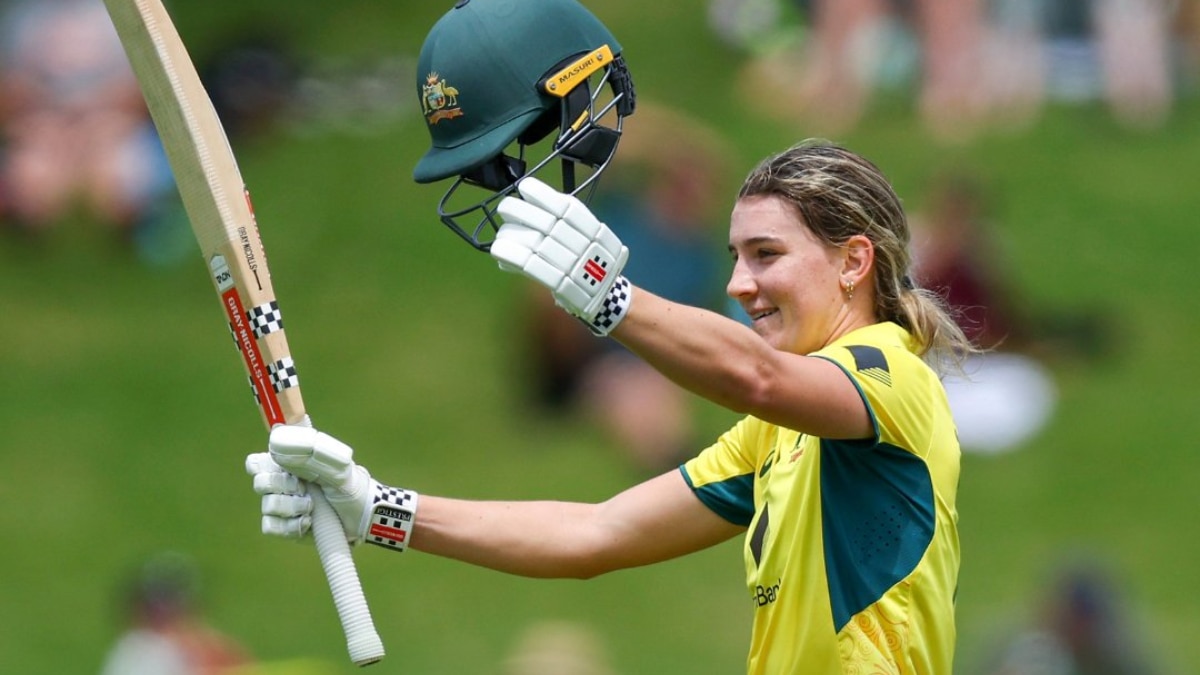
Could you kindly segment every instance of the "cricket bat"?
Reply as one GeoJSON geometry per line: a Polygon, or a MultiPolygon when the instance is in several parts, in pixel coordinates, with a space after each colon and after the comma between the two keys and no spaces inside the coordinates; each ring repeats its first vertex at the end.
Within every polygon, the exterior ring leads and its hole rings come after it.
{"type": "MultiPolygon", "coordinates": [[[[135,73],[164,146],[187,214],[231,329],[267,429],[279,424],[308,422],[259,233],[247,191],[221,123],[179,35],[160,0],[104,0],[135,73]]],[[[316,545],[345,634],[351,661],[360,666],[379,661],[384,655],[383,645],[375,629],[339,519],[320,491],[313,489],[313,529],[316,545]]]]}

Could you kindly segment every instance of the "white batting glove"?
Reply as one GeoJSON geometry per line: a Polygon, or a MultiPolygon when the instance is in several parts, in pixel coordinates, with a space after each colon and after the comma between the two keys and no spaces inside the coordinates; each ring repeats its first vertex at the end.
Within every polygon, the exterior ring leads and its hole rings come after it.
{"type": "Polygon", "coordinates": [[[350,544],[368,542],[402,552],[410,541],[418,500],[418,493],[384,485],[373,479],[365,468],[354,463],[352,449],[341,441],[308,426],[280,425],[271,430],[268,453],[257,453],[247,456],[246,469],[253,477],[254,491],[262,496],[262,529],[265,534],[295,539],[307,535],[311,528],[312,501],[307,491],[315,485],[319,487],[340,518],[350,544]]]}
{"type": "Polygon", "coordinates": [[[630,252],[609,228],[598,220],[578,198],[562,193],[530,176],[517,185],[523,199],[505,197],[496,208],[503,221],[489,251],[503,270],[521,273],[549,288],[559,306],[580,319],[597,335],[607,336],[628,313],[631,300],[631,285],[621,274],[630,252]]]}

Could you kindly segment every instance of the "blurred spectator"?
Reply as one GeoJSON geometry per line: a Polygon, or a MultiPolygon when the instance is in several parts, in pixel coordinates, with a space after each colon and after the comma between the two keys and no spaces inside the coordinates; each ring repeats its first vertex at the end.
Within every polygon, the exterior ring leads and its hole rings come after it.
{"type": "Polygon", "coordinates": [[[992,0],[981,79],[988,85],[987,103],[991,121],[1010,125],[1030,122],[1047,99],[1072,103],[1104,100],[1119,123],[1133,128],[1154,129],[1167,120],[1175,95],[1175,82],[1187,65],[1174,56],[1183,33],[1173,28],[1179,4],[1176,0],[1018,0],[1003,2],[992,0]]]}
{"type": "Polygon", "coordinates": [[[911,215],[912,245],[917,281],[945,297],[965,334],[976,344],[992,351],[967,359],[963,375],[947,376],[945,383],[964,451],[997,452],[1015,448],[1036,434],[1052,416],[1058,392],[1045,363],[1074,359],[1093,360],[1115,356],[1116,336],[1112,320],[1106,313],[1079,307],[1039,310],[1031,305],[1013,281],[1002,245],[995,237],[991,198],[985,183],[969,169],[953,167],[937,175],[929,187],[924,209],[911,215]]]}
{"type": "Polygon", "coordinates": [[[43,232],[80,207],[92,219],[145,246],[151,258],[169,256],[173,241],[154,228],[180,224],[172,175],[132,70],[101,0],[23,0],[6,6],[0,36],[0,121],[4,133],[0,155],[0,221],[29,234],[43,232]]]}
{"type": "Polygon", "coordinates": [[[984,671],[986,675],[1152,675],[1158,671],[1140,640],[1130,614],[1111,579],[1093,564],[1070,565],[1057,578],[1031,626],[1006,645],[984,671]]]}
{"type": "Polygon", "coordinates": [[[961,327],[973,343],[990,349],[1005,343],[1006,348],[1020,348],[1028,342],[1027,328],[1019,314],[999,243],[993,239],[989,199],[984,183],[969,171],[956,167],[936,176],[927,190],[924,209],[912,216],[914,255],[917,273],[922,285],[941,293],[955,309],[961,327]]]}
{"type": "Polygon", "coordinates": [[[918,71],[919,107],[931,130],[941,135],[958,135],[975,126],[985,110],[986,92],[979,74],[983,63],[981,47],[985,33],[985,0],[959,0],[953,3],[936,0],[791,0],[799,6],[810,28],[797,48],[778,50],[755,60],[741,85],[758,93],[771,92],[775,101],[766,101],[788,117],[799,115],[825,135],[835,135],[851,129],[864,113],[872,92],[889,80],[900,81],[908,78],[907,70],[918,71]]]}
{"type": "MultiPolygon", "coordinates": [[[[285,41],[276,35],[260,35],[256,29],[245,28],[231,35],[200,69],[200,76],[218,114],[225,132],[233,142],[257,137],[273,131],[277,124],[289,115],[295,103],[297,83],[302,73],[301,64],[285,41]]],[[[257,25],[265,25],[266,21],[260,19],[257,25]]]]}
{"type": "Polygon", "coordinates": [[[252,13],[239,25],[230,26],[217,47],[200,66],[200,75],[228,134],[235,144],[281,132],[309,136],[340,132],[366,137],[390,132],[400,122],[418,113],[408,84],[416,78],[415,56],[402,52],[351,56],[323,51],[317,56],[299,49],[273,25],[270,17],[252,13]]]}
{"type": "MultiPolygon", "coordinates": [[[[592,209],[633,251],[625,271],[626,276],[648,290],[678,302],[721,310],[723,290],[715,280],[723,279],[721,248],[714,239],[729,150],[713,130],[675,111],[640,100],[637,114],[626,123],[621,153],[606,174],[592,209]]],[[[614,341],[595,339],[582,324],[562,312],[540,288],[528,295],[532,316],[525,363],[533,373],[537,399],[546,410],[559,411],[580,406],[613,436],[639,470],[655,473],[674,466],[694,453],[692,396],[614,341]]]]}
{"type": "Polygon", "coordinates": [[[1183,0],[1175,14],[1175,19],[1172,32],[1177,38],[1177,51],[1182,73],[1180,79],[1185,87],[1194,88],[1200,80],[1200,4],[1194,0],[1183,0]]]}
{"type": "MultiPolygon", "coordinates": [[[[793,31],[799,40],[767,39],[768,49],[755,51],[746,74],[738,80],[745,96],[790,119],[799,117],[825,135],[845,133],[860,120],[876,88],[914,84],[919,112],[930,133],[945,140],[963,140],[987,124],[1019,127],[1032,121],[1046,99],[1073,101],[1105,100],[1120,123],[1138,129],[1157,129],[1169,117],[1179,72],[1185,70],[1195,28],[1192,6],[1182,10],[1180,0],[862,0],[790,0],[802,11],[808,31],[793,31]]],[[[722,36],[736,35],[740,47],[753,41],[742,26],[755,25],[760,36],[772,36],[768,29],[743,17],[763,12],[735,11],[734,6],[764,5],[763,0],[711,0],[714,29],[722,36]]]]}
{"type": "Polygon", "coordinates": [[[997,452],[1013,448],[1029,439],[1045,425],[1053,410],[1057,395],[1051,375],[1035,356],[1037,351],[1028,314],[1018,311],[1019,304],[1005,270],[1001,250],[991,238],[983,186],[963,171],[953,171],[939,177],[932,187],[924,214],[915,214],[912,221],[914,266],[919,284],[945,296],[965,334],[977,345],[995,351],[971,356],[964,365],[964,375],[948,375],[944,382],[958,429],[960,443],[964,451],[997,452]]]}
{"type": "Polygon", "coordinates": [[[175,554],[164,554],[146,562],[123,588],[124,617],[128,625],[105,659],[101,675],[207,675],[230,674],[252,662],[247,652],[236,642],[209,625],[203,618],[197,605],[197,577],[191,562],[185,557],[175,554]]]}
{"type": "Polygon", "coordinates": [[[1186,38],[1176,24],[1180,3],[1176,0],[1059,0],[1043,6],[1040,26],[1043,47],[1039,50],[1046,65],[1045,97],[1066,102],[1101,100],[1106,102],[1118,122],[1133,128],[1154,129],[1162,125],[1168,116],[1175,97],[1175,81],[1186,66],[1176,56],[1178,42],[1186,38]]]}
{"type": "Polygon", "coordinates": [[[1174,99],[1171,57],[1171,27],[1179,2],[1171,0],[1093,0],[1094,29],[1100,52],[1101,68],[1104,74],[1105,98],[1118,121],[1130,127],[1149,129],[1158,128],[1165,122],[1174,99]]]}
{"type": "Polygon", "coordinates": [[[1044,42],[1044,10],[1047,0],[990,0],[985,20],[987,25],[981,46],[981,72],[975,74],[986,87],[984,97],[988,124],[1011,130],[1021,130],[1036,121],[1045,97],[1047,72],[1044,42]]]}

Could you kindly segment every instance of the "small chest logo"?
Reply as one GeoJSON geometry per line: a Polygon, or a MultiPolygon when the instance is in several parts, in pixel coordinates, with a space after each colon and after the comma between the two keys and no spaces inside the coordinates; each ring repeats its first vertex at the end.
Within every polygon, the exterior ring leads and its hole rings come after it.
{"type": "Polygon", "coordinates": [[[804,454],[805,448],[803,443],[807,436],[806,434],[802,433],[798,436],[797,440],[789,457],[789,463],[794,463],[804,454]]]}

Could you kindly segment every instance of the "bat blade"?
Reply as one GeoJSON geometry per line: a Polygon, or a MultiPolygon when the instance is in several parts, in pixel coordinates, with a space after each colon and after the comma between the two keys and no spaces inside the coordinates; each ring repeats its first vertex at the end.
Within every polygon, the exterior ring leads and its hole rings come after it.
{"type": "MultiPolygon", "coordinates": [[[[307,421],[296,372],[283,329],[283,324],[250,200],[226,134],[179,35],[160,0],[104,0],[135,73],[164,146],[188,217],[234,336],[266,426],[307,421]]],[[[381,660],[385,652],[375,629],[340,522],[318,489],[314,491],[313,533],[344,632],[352,661],[361,666],[381,660]]]]}

